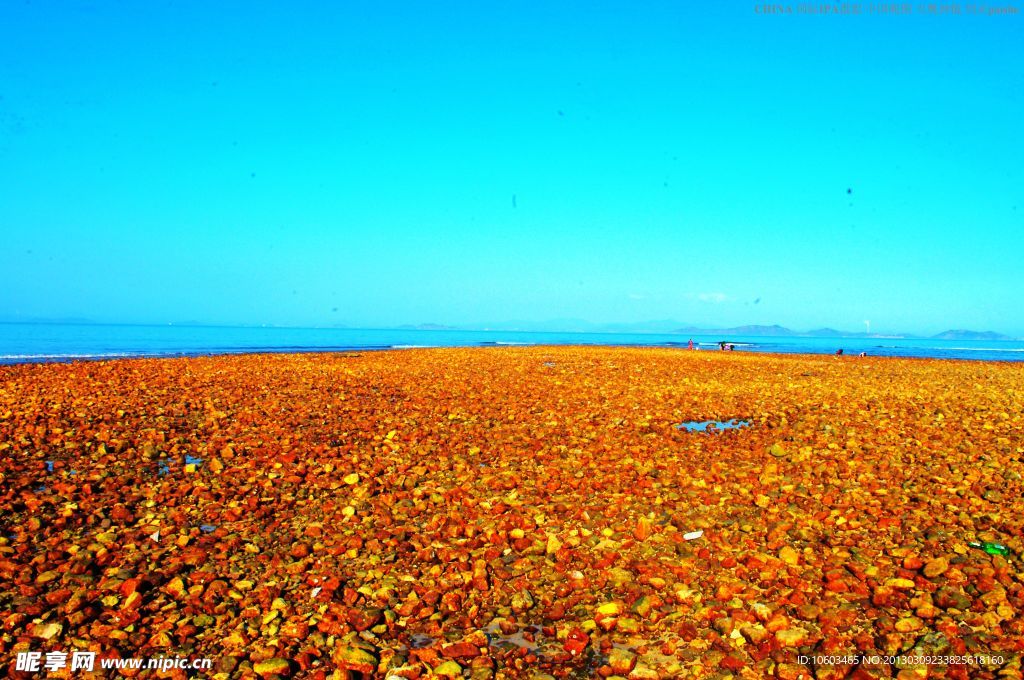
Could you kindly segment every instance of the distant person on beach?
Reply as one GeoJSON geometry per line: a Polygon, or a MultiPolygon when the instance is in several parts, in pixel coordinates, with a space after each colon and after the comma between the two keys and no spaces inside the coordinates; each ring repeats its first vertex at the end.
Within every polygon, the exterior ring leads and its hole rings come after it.
{"type": "Polygon", "coordinates": [[[733,344],[729,344],[728,346],[728,350],[730,351],[734,351],[735,347],[735,345],[733,344]]]}
{"type": "Polygon", "coordinates": [[[719,344],[721,352],[722,351],[726,351],[726,344],[728,344],[724,341],[720,341],[719,344]]]}
{"type": "Polygon", "coordinates": [[[861,357],[865,357],[867,356],[866,351],[861,351],[858,356],[861,357]]]}
{"type": "Polygon", "coordinates": [[[689,350],[693,350],[694,348],[694,343],[692,339],[692,337],[688,342],[688,348],[689,350]]]}
{"type": "Polygon", "coordinates": [[[840,348],[836,351],[835,355],[838,356],[842,356],[843,354],[843,350],[844,349],[840,348]]]}

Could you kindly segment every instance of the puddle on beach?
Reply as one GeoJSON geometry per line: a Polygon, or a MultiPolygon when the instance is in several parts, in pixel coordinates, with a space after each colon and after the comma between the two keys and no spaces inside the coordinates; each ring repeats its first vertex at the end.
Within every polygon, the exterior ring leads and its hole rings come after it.
{"type": "MultiPolygon", "coordinates": [[[[171,463],[176,461],[160,460],[158,464],[157,476],[165,476],[171,472],[171,463]]],[[[187,465],[193,465],[198,466],[202,464],[203,460],[204,459],[191,456],[186,454],[184,464],[187,465]]]]}
{"type": "Polygon", "coordinates": [[[713,420],[703,421],[687,421],[677,425],[677,429],[684,429],[688,432],[702,432],[738,429],[751,426],[751,422],[747,420],[733,419],[726,421],[717,421],[713,420]]]}

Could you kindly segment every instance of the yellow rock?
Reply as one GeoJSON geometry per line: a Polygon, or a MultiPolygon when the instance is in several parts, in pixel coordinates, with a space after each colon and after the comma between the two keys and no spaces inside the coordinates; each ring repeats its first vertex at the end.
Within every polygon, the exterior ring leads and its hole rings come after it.
{"type": "Polygon", "coordinates": [[[350,473],[343,478],[344,482],[349,485],[354,485],[358,483],[360,479],[358,473],[350,473]]]}
{"type": "Polygon", "coordinates": [[[616,674],[627,675],[631,672],[637,663],[636,655],[626,650],[619,648],[613,648],[609,654],[608,660],[608,664],[616,674]]]}
{"type": "Polygon", "coordinates": [[[248,646],[249,642],[241,632],[236,630],[220,641],[224,648],[233,650],[238,649],[242,649],[248,646]]]}
{"type": "Polygon", "coordinates": [[[905,633],[916,631],[922,628],[923,624],[922,620],[913,616],[900,619],[893,625],[898,632],[905,633]]]}
{"type": "Polygon", "coordinates": [[[36,584],[44,584],[49,582],[55,580],[60,577],[60,573],[54,570],[50,570],[39,574],[36,578],[35,581],[36,584]]]}
{"type": "Polygon", "coordinates": [[[165,632],[160,632],[150,638],[149,643],[151,646],[159,648],[166,648],[171,646],[172,642],[170,637],[165,632]]]}
{"type": "Polygon", "coordinates": [[[142,604],[142,595],[137,591],[132,591],[125,599],[122,605],[122,609],[131,610],[138,609],[142,604]]]}
{"type": "Polygon", "coordinates": [[[164,591],[173,597],[177,599],[183,598],[186,594],[186,591],[183,580],[179,577],[175,577],[164,586],[164,591]]]}
{"type": "Polygon", "coordinates": [[[463,670],[461,666],[454,661],[448,660],[433,669],[433,675],[445,677],[456,677],[461,678],[463,674],[463,670]]]}
{"type": "Polygon", "coordinates": [[[776,633],[776,638],[783,646],[792,647],[798,646],[807,638],[807,633],[804,629],[798,628],[790,628],[781,630],[776,633]]]}
{"type": "Polygon", "coordinates": [[[38,624],[34,625],[31,630],[32,635],[39,638],[47,640],[60,635],[63,630],[62,624],[51,622],[52,623],[38,624]]]}
{"type": "Polygon", "coordinates": [[[799,553],[793,548],[789,546],[784,546],[779,552],[779,558],[784,562],[791,565],[795,565],[799,563],[800,559],[799,553]]]}
{"type": "Polygon", "coordinates": [[[332,653],[332,661],[337,669],[357,672],[369,677],[376,672],[379,661],[379,655],[375,648],[359,640],[353,640],[348,642],[340,643],[335,647],[332,653]]]}
{"type": "Polygon", "coordinates": [[[284,675],[290,674],[290,669],[289,663],[286,659],[280,658],[274,658],[258,662],[253,667],[254,672],[263,677],[269,676],[284,675]]]}
{"type": "Polygon", "coordinates": [[[549,534],[546,549],[547,554],[551,555],[555,553],[562,547],[562,542],[553,534],[549,534]]]}
{"type": "Polygon", "coordinates": [[[946,572],[949,567],[948,559],[940,557],[932,560],[925,564],[923,568],[924,575],[929,578],[934,578],[946,572]]]}

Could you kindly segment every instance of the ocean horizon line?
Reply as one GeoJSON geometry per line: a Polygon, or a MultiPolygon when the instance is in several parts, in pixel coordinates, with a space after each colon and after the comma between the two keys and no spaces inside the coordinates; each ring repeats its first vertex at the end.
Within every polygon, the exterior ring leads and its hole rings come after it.
{"type": "Polygon", "coordinates": [[[983,339],[979,340],[892,337],[783,335],[774,336],[727,333],[639,333],[467,330],[312,328],[257,326],[198,326],[106,324],[4,324],[0,326],[0,363],[54,362],[145,357],[168,357],[270,353],[316,353],[418,349],[432,347],[566,346],[664,347],[686,350],[692,340],[695,349],[710,351],[729,349],[741,352],[817,355],[838,353],[881,356],[1024,362],[1024,341],[983,339]]]}
{"type": "MultiPolygon", "coordinates": [[[[358,326],[345,324],[331,325],[299,325],[259,323],[154,322],[115,322],[84,320],[9,320],[0,320],[0,326],[108,327],[141,328],[191,328],[336,331],[407,332],[442,333],[449,332],[490,333],[518,333],[548,335],[651,335],[696,336],[731,335],[747,337],[781,338],[792,337],[830,339],[876,339],[939,340],[975,339],[971,338],[939,338],[946,333],[964,333],[970,336],[1000,336],[976,338],[990,342],[1024,342],[1024,338],[991,331],[948,330],[932,335],[906,332],[883,332],[845,331],[823,327],[805,331],[794,330],[777,324],[752,324],[729,328],[682,327],[678,329],[655,329],[631,328],[619,330],[611,329],[535,329],[516,327],[490,327],[484,324],[452,326],[440,324],[411,324],[358,326]],[[778,329],[785,332],[750,331],[746,329],[778,329]]],[[[595,322],[594,326],[611,325],[640,325],[645,322],[595,322]]]]}

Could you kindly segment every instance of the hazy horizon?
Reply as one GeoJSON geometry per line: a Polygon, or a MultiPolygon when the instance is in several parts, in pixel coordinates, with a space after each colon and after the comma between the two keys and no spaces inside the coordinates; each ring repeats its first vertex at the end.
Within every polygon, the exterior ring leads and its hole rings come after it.
{"type": "Polygon", "coordinates": [[[747,327],[770,328],[780,327],[797,335],[809,335],[823,331],[835,331],[846,337],[866,336],[887,337],[913,337],[925,339],[948,332],[998,333],[1014,340],[1020,339],[994,328],[970,328],[951,326],[934,332],[918,333],[897,329],[878,329],[865,327],[860,330],[819,325],[806,328],[794,328],[771,322],[740,324],[733,326],[718,326],[666,319],[631,322],[616,321],[598,322],[573,318],[530,321],[524,320],[509,320],[456,324],[432,322],[403,323],[387,326],[361,326],[337,322],[326,324],[297,325],[266,323],[251,323],[231,324],[193,320],[181,320],[162,322],[135,322],[101,321],[84,318],[41,318],[13,319],[0,317],[0,324],[117,326],[174,327],[272,328],[293,329],[397,330],[508,331],[533,333],[664,334],[704,331],[715,332],[747,327]]]}
{"type": "Polygon", "coordinates": [[[821,328],[930,335],[954,328],[1024,336],[1020,254],[1023,250],[1024,58],[1020,15],[894,16],[765,15],[755,3],[595,3],[582,12],[567,5],[521,6],[312,3],[297,7],[195,2],[141,6],[69,2],[57,10],[33,3],[0,6],[0,182],[3,186],[0,319],[87,318],[98,322],[380,327],[427,323],[457,326],[578,318],[600,325],[671,318],[710,329],[770,323],[803,330],[821,328]]]}

